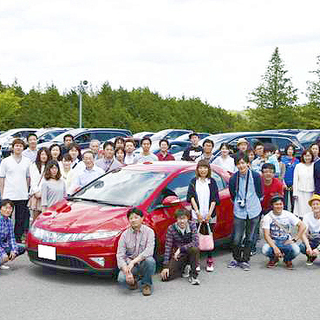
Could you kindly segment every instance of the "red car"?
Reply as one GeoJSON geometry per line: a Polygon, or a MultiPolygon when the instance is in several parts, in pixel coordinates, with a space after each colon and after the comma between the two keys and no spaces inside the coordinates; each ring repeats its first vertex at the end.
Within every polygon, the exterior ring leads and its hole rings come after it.
{"type": "MultiPolygon", "coordinates": [[[[156,236],[156,251],[158,255],[164,254],[164,246],[167,227],[175,221],[174,213],[178,206],[192,207],[186,202],[186,198],[189,182],[195,175],[196,164],[185,162],[172,162],[156,162],[148,164],[140,164],[127,166],[102,176],[85,187],[67,200],[63,200],[38,217],[27,236],[27,248],[30,261],[38,265],[73,271],[98,272],[105,273],[115,271],[117,267],[116,260],[117,245],[120,235],[129,225],[126,214],[129,209],[136,206],[144,212],[144,223],[154,229],[156,236]]],[[[227,184],[230,176],[217,166],[212,165],[212,175],[218,184],[221,205],[217,207],[217,222],[214,235],[215,239],[227,238],[231,235],[233,224],[233,209],[227,184]]]]}

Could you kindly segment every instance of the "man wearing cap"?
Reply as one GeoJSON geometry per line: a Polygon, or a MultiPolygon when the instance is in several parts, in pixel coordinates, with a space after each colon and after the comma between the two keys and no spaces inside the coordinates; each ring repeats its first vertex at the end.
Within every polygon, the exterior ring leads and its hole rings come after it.
{"type": "Polygon", "coordinates": [[[277,195],[271,199],[272,210],[263,218],[262,228],[264,231],[264,236],[267,243],[262,247],[262,253],[270,259],[267,265],[268,268],[274,268],[282,257],[287,269],[292,270],[293,268],[292,260],[300,254],[300,248],[296,243],[298,239],[302,237],[305,227],[304,223],[292,213],[286,210],[283,210],[284,204],[284,197],[277,195]],[[293,227],[298,227],[298,233],[293,237],[291,233],[293,227]]]}
{"type": "Polygon", "coordinates": [[[300,244],[300,251],[307,256],[306,264],[311,266],[316,259],[320,252],[320,195],[314,194],[308,202],[312,210],[312,211],[308,213],[303,217],[303,221],[306,226],[306,229],[302,236],[303,243],[300,244]]]}
{"type": "Polygon", "coordinates": [[[192,144],[191,145],[191,146],[186,149],[183,154],[181,160],[190,161],[196,161],[197,158],[201,156],[203,152],[203,148],[199,145],[199,138],[200,140],[198,133],[194,132],[192,132],[189,136],[189,138],[192,144]]]}
{"type": "Polygon", "coordinates": [[[239,153],[240,152],[244,153],[248,150],[249,144],[249,142],[244,138],[239,138],[238,142],[237,143],[237,152],[231,155],[232,158],[236,159],[236,158],[239,153]]]}

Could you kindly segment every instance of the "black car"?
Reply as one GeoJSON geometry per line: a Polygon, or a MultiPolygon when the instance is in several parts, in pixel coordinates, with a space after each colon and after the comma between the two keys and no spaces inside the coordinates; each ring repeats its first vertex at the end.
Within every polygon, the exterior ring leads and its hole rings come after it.
{"type": "Polygon", "coordinates": [[[245,138],[250,144],[253,149],[255,143],[259,142],[266,143],[272,143],[275,147],[279,148],[280,152],[284,153],[286,146],[290,144],[294,144],[296,148],[296,156],[300,157],[301,153],[303,152],[304,148],[295,135],[289,134],[274,133],[260,132],[234,132],[230,133],[225,133],[212,135],[205,138],[200,141],[201,146],[205,139],[211,139],[214,143],[214,154],[218,156],[220,147],[222,143],[228,143],[231,149],[235,152],[237,151],[237,143],[240,138],[245,138]]]}

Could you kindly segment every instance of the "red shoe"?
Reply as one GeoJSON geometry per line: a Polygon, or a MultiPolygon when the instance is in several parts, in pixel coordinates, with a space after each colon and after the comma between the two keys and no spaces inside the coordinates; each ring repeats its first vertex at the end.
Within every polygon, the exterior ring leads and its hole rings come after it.
{"type": "Polygon", "coordinates": [[[279,259],[277,258],[273,259],[270,259],[270,260],[267,265],[267,268],[275,268],[277,265],[279,261],[279,259]]]}
{"type": "Polygon", "coordinates": [[[293,270],[294,268],[292,262],[293,261],[285,261],[286,268],[289,270],[293,270]]]}

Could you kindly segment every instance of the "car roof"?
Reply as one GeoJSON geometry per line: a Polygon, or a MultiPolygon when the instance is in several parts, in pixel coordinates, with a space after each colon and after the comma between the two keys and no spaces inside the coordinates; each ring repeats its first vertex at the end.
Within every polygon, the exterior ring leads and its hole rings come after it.
{"type": "MultiPolygon", "coordinates": [[[[197,164],[197,163],[185,161],[156,161],[152,162],[149,162],[134,164],[120,168],[123,170],[133,170],[137,171],[156,172],[164,172],[170,174],[175,172],[179,173],[180,172],[193,170],[195,171],[197,164]]],[[[211,168],[216,172],[223,175],[224,176],[228,176],[224,170],[220,167],[216,165],[212,164],[211,163],[211,168]]]]}

